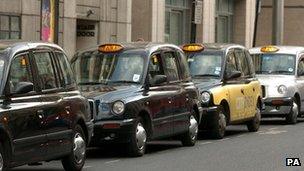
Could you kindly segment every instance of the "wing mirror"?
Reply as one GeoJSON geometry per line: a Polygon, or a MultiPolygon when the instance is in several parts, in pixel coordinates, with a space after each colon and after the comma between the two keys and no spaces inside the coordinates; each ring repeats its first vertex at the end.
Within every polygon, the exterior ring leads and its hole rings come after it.
{"type": "Polygon", "coordinates": [[[34,88],[33,83],[29,82],[19,82],[16,86],[15,92],[13,93],[18,94],[25,94],[30,92],[34,90],[34,88]]]}
{"type": "Polygon", "coordinates": [[[228,80],[241,77],[242,73],[239,71],[231,71],[233,72],[226,73],[225,78],[227,80],[228,80]]]}

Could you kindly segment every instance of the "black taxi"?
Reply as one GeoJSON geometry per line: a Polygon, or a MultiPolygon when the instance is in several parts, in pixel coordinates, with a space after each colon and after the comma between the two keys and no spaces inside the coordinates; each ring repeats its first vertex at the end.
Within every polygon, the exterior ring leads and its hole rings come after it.
{"type": "Polygon", "coordinates": [[[188,66],[183,52],[179,47],[169,44],[163,44],[140,42],[133,43],[111,44],[103,44],[83,51],[79,51],[71,61],[73,70],[76,75],[76,79],[82,91],[91,103],[94,121],[94,135],[92,138],[92,144],[95,145],[106,143],[124,143],[128,148],[128,154],[132,156],[142,156],[145,151],[147,141],[172,137],[176,137],[186,146],[193,146],[196,142],[201,111],[198,89],[194,85],[191,79],[188,66]]]}
{"type": "Polygon", "coordinates": [[[9,168],[26,164],[31,164],[43,161],[61,160],[65,170],[70,171],[80,171],[84,164],[86,156],[86,144],[88,144],[93,131],[93,125],[90,114],[90,109],[88,101],[78,90],[69,62],[63,50],[58,46],[53,44],[24,42],[17,43],[7,42],[0,42],[0,128],[0,171],[9,168]]]}
{"type": "Polygon", "coordinates": [[[202,96],[201,104],[204,112],[199,128],[208,130],[214,138],[224,138],[226,126],[230,124],[246,123],[249,131],[258,131],[261,118],[261,110],[262,102],[261,87],[260,83],[255,76],[254,66],[248,50],[244,46],[233,44],[187,44],[189,45],[184,45],[182,49],[186,52],[191,75],[195,83],[198,87],[202,96]]]}

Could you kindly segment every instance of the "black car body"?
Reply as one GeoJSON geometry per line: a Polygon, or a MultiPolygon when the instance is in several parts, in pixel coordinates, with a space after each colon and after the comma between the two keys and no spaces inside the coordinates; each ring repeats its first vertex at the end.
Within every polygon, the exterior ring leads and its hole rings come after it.
{"type": "Polygon", "coordinates": [[[199,94],[191,79],[184,54],[180,48],[176,46],[168,44],[162,44],[138,42],[137,43],[109,44],[98,46],[82,51],[78,52],[72,60],[72,67],[76,74],[78,82],[84,95],[90,99],[94,121],[94,135],[92,139],[93,144],[108,143],[127,143],[130,150],[130,154],[136,156],[140,156],[144,154],[145,145],[147,141],[155,139],[161,139],[176,136],[183,141],[184,145],[194,145],[197,134],[196,125],[201,116],[201,108],[199,105],[199,94]],[[136,144],[136,132],[140,131],[142,144],[136,144]],[[106,52],[101,49],[115,49],[115,45],[118,50],[111,52],[106,52]],[[119,107],[123,108],[118,115],[116,111],[119,107]],[[189,141],[189,132],[192,133],[192,139],[189,141]]]}
{"type": "Polygon", "coordinates": [[[1,78],[0,89],[0,138],[0,150],[1,154],[0,161],[1,166],[0,170],[21,165],[44,161],[48,161],[56,159],[62,159],[65,170],[81,170],[84,164],[85,158],[85,145],[89,143],[93,130],[93,124],[90,115],[89,104],[86,98],[82,96],[78,89],[69,63],[64,52],[59,46],[47,43],[22,43],[0,42],[0,74],[1,78]]]}

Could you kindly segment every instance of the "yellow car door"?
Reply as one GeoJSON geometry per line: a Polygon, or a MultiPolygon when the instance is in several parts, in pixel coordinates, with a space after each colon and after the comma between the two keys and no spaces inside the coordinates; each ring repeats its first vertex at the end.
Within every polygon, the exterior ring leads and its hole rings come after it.
{"type": "Polygon", "coordinates": [[[229,102],[230,112],[230,121],[235,121],[241,119],[244,112],[244,106],[245,96],[244,94],[245,92],[241,76],[241,72],[238,66],[237,65],[237,61],[233,50],[230,50],[227,54],[225,72],[225,85],[228,90],[229,96],[229,102]],[[237,72],[238,73],[240,74],[238,76],[237,72]]]}

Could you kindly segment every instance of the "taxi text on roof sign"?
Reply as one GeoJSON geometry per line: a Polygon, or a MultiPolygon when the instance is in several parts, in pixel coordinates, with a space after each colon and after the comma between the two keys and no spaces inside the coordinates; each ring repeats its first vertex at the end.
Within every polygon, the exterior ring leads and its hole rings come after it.
{"type": "Polygon", "coordinates": [[[204,50],[204,46],[200,44],[187,44],[182,47],[183,51],[188,52],[194,52],[203,51],[204,50]]]}
{"type": "Polygon", "coordinates": [[[121,51],[123,48],[123,46],[119,44],[103,44],[105,45],[100,45],[98,49],[100,52],[107,53],[112,53],[121,51]]]}
{"type": "Polygon", "coordinates": [[[279,48],[275,47],[276,46],[268,45],[270,46],[266,46],[262,47],[260,51],[263,52],[275,52],[279,51],[279,48]]]}

